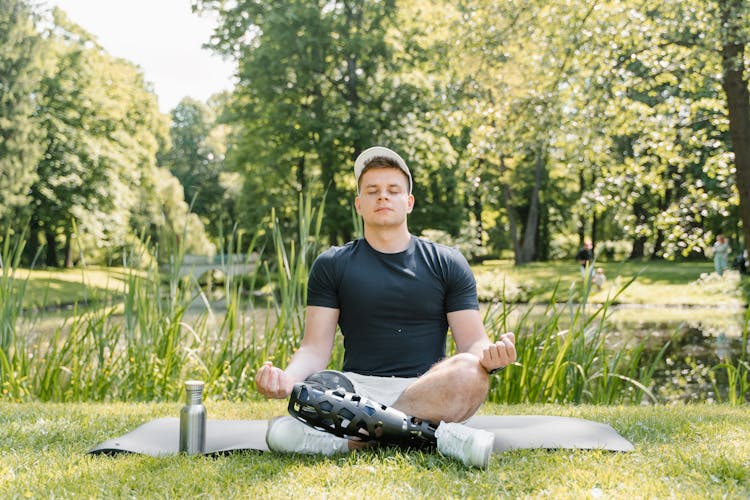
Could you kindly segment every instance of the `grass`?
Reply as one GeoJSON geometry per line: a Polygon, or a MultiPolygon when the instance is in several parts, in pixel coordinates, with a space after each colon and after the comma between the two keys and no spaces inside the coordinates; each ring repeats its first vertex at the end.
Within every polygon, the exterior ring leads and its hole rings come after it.
{"type": "MultiPolygon", "coordinates": [[[[609,280],[601,290],[593,289],[589,296],[589,302],[600,303],[634,276],[638,277],[618,298],[617,303],[630,304],[697,306],[740,306],[747,303],[746,293],[750,293],[750,279],[730,271],[723,279],[712,275],[713,265],[708,262],[626,262],[601,264],[609,280]]],[[[557,300],[567,301],[571,289],[580,285],[580,274],[576,263],[567,261],[536,262],[519,267],[514,266],[511,259],[486,261],[473,267],[477,280],[481,299],[488,301],[502,299],[521,302],[532,301],[538,303],[548,301],[557,287],[557,300]]],[[[71,305],[87,302],[92,294],[122,292],[128,281],[130,269],[119,267],[103,267],[87,266],[84,272],[80,269],[19,269],[16,277],[27,282],[23,302],[27,308],[71,305]]]]}
{"type": "MultiPolygon", "coordinates": [[[[158,458],[134,455],[109,457],[84,455],[86,451],[100,442],[122,434],[151,419],[179,414],[180,402],[140,404],[40,404],[0,404],[0,498],[73,497],[183,498],[193,496],[259,498],[361,497],[364,491],[381,498],[496,498],[501,497],[612,498],[747,498],[750,494],[750,428],[747,409],[720,405],[632,406],[485,405],[481,413],[557,415],[579,417],[608,423],[636,445],[635,452],[622,454],[596,451],[573,451],[517,450],[493,456],[488,471],[471,470],[438,455],[390,450],[367,451],[331,458],[252,453],[239,453],[213,458],[177,456],[158,458]]],[[[237,403],[207,401],[209,418],[234,419],[261,419],[285,413],[282,401],[237,403]]]]}
{"type": "Polygon", "coordinates": [[[87,302],[92,294],[109,292],[116,293],[124,291],[130,270],[125,268],[117,267],[96,267],[88,266],[83,270],[79,268],[63,269],[48,269],[18,270],[17,279],[26,280],[26,288],[24,298],[24,303],[27,308],[57,307],[87,302]]]}
{"type": "MultiPolygon", "coordinates": [[[[617,297],[616,304],[640,304],[674,306],[727,306],[738,307],[748,303],[742,288],[750,279],[730,271],[722,279],[713,273],[713,264],[706,262],[657,262],[634,262],[604,263],[596,267],[603,267],[608,280],[601,290],[592,289],[587,300],[592,303],[603,303],[635,276],[635,280],[617,297]]],[[[562,261],[538,262],[515,268],[511,260],[490,260],[473,267],[477,278],[480,297],[486,301],[498,300],[545,303],[555,294],[558,301],[567,301],[581,285],[580,271],[576,262],[562,261]]]]}

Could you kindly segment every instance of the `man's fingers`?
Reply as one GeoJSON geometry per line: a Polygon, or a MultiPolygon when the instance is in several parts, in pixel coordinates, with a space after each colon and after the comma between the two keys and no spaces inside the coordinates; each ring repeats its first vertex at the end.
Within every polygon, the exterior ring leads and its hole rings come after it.
{"type": "Polygon", "coordinates": [[[509,364],[515,361],[517,355],[515,347],[515,336],[513,332],[508,332],[500,336],[500,340],[498,340],[497,344],[503,344],[503,354],[507,359],[505,364],[509,364]]]}
{"type": "Polygon", "coordinates": [[[508,342],[507,344],[506,342],[506,350],[505,348],[507,359],[508,357],[508,363],[511,363],[515,361],[517,356],[516,350],[514,345],[512,342],[508,342]]]}
{"type": "Polygon", "coordinates": [[[494,365],[498,363],[502,362],[505,355],[505,349],[504,344],[499,342],[497,343],[488,345],[484,350],[484,354],[485,360],[494,365]]]}
{"type": "Polygon", "coordinates": [[[266,362],[261,366],[256,375],[256,383],[261,386],[265,386],[268,382],[271,375],[273,371],[273,367],[270,362],[266,362]]]}
{"type": "Polygon", "coordinates": [[[273,366],[271,362],[266,362],[258,371],[256,375],[256,385],[259,391],[264,395],[268,397],[278,398],[280,395],[282,371],[278,368],[273,366]]]}
{"type": "Polygon", "coordinates": [[[499,340],[494,343],[489,345],[484,349],[483,356],[484,365],[492,367],[499,367],[506,366],[516,360],[516,352],[514,344],[515,338],[514,334],[510,332],[501,335],[499,340]]]}

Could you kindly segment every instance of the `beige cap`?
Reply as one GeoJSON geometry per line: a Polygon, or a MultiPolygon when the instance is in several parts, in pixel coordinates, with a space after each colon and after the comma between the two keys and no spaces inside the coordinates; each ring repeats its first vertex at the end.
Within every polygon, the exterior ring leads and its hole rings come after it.
{"type": "Polygon", "coordinates": [[[379,157],[387,158],[396,163],[407,176],[409,180],[409,193],[411,193],[413,185],[412,178],[410,171],[402,157],[392,150],[385,147],[375,146],[365,150],[359,155],[355,161],[354,168],[355,177],[358,187],[359,185],[359,178],[366,165],[373,159],[379,157]]]}

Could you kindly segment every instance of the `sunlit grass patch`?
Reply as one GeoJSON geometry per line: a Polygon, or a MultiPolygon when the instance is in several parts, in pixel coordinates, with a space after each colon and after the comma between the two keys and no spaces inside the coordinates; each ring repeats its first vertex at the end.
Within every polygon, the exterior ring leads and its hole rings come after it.
{"type": "MultiPolygon", "coordinates": [[[[147,498],[178,497],[307,498],[311,496],[350,498],[368,491],[380,497],[411,498],[491,498],[506,497],[607,498],[747,498],[750,493],[750,419],[745,418],[747,409],[715,405],[686,405],[649,407],[532,405],[485,405],[481,410],[484,414],[569,416],[607,423],[635,445],[635,452],[624,453],[582,450],[516,450],[492,456],[488,471],[466,468],[456,461],[431,453],[385,449],[369,450],[332,458],[268,453],[236,453],[214,458],[178,456],[155,458],[140,455],[88,456],[84,452],[102,441],[118,436],[152,419],[179,415],[180,402],[151,404],[0,404],[0,494],[3,498],[36,497],[128,497],[147,498]]],[[[260,419],[286,413],[283,402],[228,403],[208,400],[209,419],[260,419]]]]}
{"type": "Polygon", "coordinates": [[[87,267],[83,268],[59,269],[42,269],[18,270],[16,278],[27,281],[27,285],[24,298],[25,307],[33,308],[66,305],[84,302],[91,299],[96,294],[101,294],[123,292],[127,284],[128,273],[134,270],[116,267],[87,267]]]}

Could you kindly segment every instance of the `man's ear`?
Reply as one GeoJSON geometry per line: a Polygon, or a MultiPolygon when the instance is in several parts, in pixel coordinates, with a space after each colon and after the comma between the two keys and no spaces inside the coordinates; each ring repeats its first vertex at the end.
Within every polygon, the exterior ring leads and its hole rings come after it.
{"type": "Polygon", "coordinates": [[[360,199],[359,195],[355,197],[355,206],[356,212],[360,215],[361,215],[360,206],[360,199]]]}
{"type": "Polygon", "coordinates": [[[415,202],[415,198],[414,198],[413,194],[409,194],[408,200],[407,213],[408,214],[410,214],[413,210],[415,202]]]}

